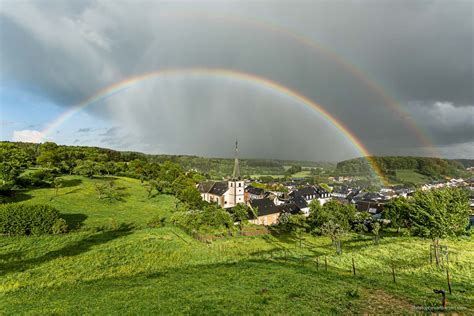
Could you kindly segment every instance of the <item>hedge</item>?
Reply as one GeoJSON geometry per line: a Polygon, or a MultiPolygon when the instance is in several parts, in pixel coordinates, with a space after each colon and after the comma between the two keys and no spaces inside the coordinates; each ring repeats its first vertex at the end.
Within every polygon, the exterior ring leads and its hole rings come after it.
{"type": "Polygon", "coordinates": [[[58,210],[49,205],[41,204],[21,204],[14,203],[8,204],[0,205],[0,234],[9,235],[37,235],[54,233],[55,234],[67,232],[67,225],[64,219],[60,218],[60,214],[58,210]]]}

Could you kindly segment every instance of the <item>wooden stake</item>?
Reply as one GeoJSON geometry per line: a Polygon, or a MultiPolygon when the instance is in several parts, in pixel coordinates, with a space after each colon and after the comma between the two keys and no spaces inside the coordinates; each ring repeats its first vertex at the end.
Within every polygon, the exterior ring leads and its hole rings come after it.
{"type": "Polygon", "coordinates": [[[327,258],[325,255],[325,269],[327,272],[327,258]]]}
{"type": "Polygon", "coordinates": [[[448,285],[449,293],[452,294],[451,284],[450,283],[450,277],[448,267],[446,270],[447,277],[447,281],[448,285]]]}
{"type": "Polygon", "coordinates": [[[356,275],[356,270],[355,265],[354,258],[352,258],[352,262],[353,274],[356,275]]]}
{"type": "Polygon", "coordinates": [[[394,266],[392,266],[392,272],[393,282],[396,283],[395,272],[394,266]]]}
{"type": "Polygon", "coordinates": [[[431,244],[430,247],[430,264],[432,264],[432,248],[431,250],[432,246],[431,244]]]}

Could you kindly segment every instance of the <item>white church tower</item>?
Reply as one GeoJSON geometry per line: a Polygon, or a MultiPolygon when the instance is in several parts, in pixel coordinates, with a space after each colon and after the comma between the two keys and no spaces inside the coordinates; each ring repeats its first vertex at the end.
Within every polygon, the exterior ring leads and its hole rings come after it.
{"type": "Polygon", "coordinates": [[[245,199],[244,180],[241,179],[239,162],[238,157],[238,143],[236,140],[235,145],[235,159],[233,173],[232,178],[228,181],[229,195],[229,200],[226,207],[232,207],[240,203],[245,203],[245,199]]]}

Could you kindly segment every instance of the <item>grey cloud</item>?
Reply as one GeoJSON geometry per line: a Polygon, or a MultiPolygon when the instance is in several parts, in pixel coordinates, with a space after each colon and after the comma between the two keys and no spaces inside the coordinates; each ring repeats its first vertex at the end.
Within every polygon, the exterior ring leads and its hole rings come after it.
{"type": "MultiPolygon", "coordinates": [[[[48,97],[59,105],[66,106],[80,102],[101,89],[131,76],[166,68],[201,67],[232,69],[268,78],[292,89],[319,103],[358,137],[374,154],[428,154],[404,116],[388,107],[387,100],[347,68],[347,64],[353,64],[367,77],[393,96],[440,147],[471,141],[472,123],[455,121],[461,107],[468,109],[473,105],[473,23],[472,2],[442,1],[329,1],[307,2],[280,1],[244,3],[240,1],[187,3],[158,3],[90,2],[72,3],[52,2],[48,4],[7,2],[0,16],[0,37],[1,85],[21,83],[26,88],[48,97]],[[439,112],[433,104],[447,99],[453,104],[442,111],[445,125],[436,123],[439,112]],[[305,36],[306,41],[274,28],[271,23],[305,36]],[[325,48],[320,50],[308,44],[310,40],[325,48]],[[426,111],[413,104],[424,104],[426,111]]],[[[358,154],[325,121],[289,98],[268,89],[243,86],[228,79],[213,80],[188,77],[171,83],[149,80],[89,108],[93,113],[115,119],[129,133],[138,133],[143,146],[152,151],[154,146],[166,152],[218,155],[237,137],[247,144],[248,156],[282,157],[308,159],[343,159],[358,154]]],[[[106,137],[120,137],[112,131],[106,137]]]]}
{"type": "Polygon", "coordinates": [[[93,129],[89,128],[81,128],[76,131],[79,133],[87,133],[91,131],[93,129]]]}

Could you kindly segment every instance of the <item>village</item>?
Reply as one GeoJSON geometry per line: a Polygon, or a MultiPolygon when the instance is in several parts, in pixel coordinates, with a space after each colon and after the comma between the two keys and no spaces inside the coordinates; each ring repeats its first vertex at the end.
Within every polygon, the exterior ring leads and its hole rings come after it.
{"type": "MultiPolygon", "coordinates": [[[[282,213],[296,214],[301,213],[309,217],[310,209],[310,203],[317,200],[321,206],[330,200],[336,200],[344,204],[353,204],[358,212],[368,212],[374,220],[381,220],[385,204],[394,198],[399,197],[408,198],[414,194],[415,189],[401,186],[393,187],[383,187],[375,193],[359,186],[352,185],[352,177],[339,177],[331,179],[337,185],[325,186],[306,183],[300,179],[293,179],[289,181],[280,181],[276,179],[266,186],[277,189],[267,189],[255,186],[259,182],[252,179],[243,179],[241,175],[237,144],[236,142],[233,174],[229,179],[221,181],[207,181],[199,183],[197,187],[204,201],[214,203],[229,211],[239,203],[246,204],[259,215],[255,218],[249,213],[250,223],[261,225],[276,225],[282,213]]],[[[419,189],[425,191],[436,189],[461,187],[468,188],[471,193],[470,198],[470,205],[472,212],[469,225],[474,226],[474,178],[467,179],[459,178],[442,181],[435,181],[421,185],[419,189]]]]}

